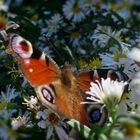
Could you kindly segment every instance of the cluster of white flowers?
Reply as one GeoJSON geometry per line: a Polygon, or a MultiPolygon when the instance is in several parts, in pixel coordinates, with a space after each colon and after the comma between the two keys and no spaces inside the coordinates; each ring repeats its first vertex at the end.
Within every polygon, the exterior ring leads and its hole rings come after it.
{"type": "Polygon", "coordinates": [[[122,82],[124,81],[118,82],[120,81],[114,81],[109,78],[105,79],[101,79],[101,82],[97,81],[95,83],[91,83],[90,91],[87,91],[87,99],[88,101],[82,103],[87,104],[93,104],[100,103],[106,105],[108,109],[114,106],[119,105],[118,108],[118,114],[123,114],[128,112],[128,110],[132,113],[136,113],[140,112],[139,110],[140,106],[140,92],[139,94],[140,86],[140,69],[138,65],[140,64],[140,59],[139,57],[140,53],[140,49],[136,48],[135,48],[131,50],[133,51],[127,51],[126,56],[127,56],[124,61],[119,63],[119,62],[114,61],[114,56],[110,54],[104,54],[106,55],[100,54],[100,56],[103,60],[102,61],[103,65],[104,65],[108,68],[114,68],[113,65],[117,67],[118,67],[122,64],[124,64],[124,70],[123,72],[128,75],[129,79],[129,81],[127,82],[122,82]],[[124,89],[127,84],[129,84],[129,87],[128,92],[130,93],[124,93],[124,89]],[[131,109],[131,110],[128,109],[132,108],[131,109]],[[125,96],[127,97],[122,97],[125,96]]]}

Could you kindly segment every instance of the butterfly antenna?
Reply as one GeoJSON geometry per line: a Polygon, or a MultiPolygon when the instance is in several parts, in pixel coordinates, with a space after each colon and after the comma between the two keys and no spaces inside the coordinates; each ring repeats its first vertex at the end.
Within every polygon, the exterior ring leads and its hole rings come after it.
{"type": "MultiPolygon", "coordinates": [[[[44,34],[43,36],[45,40],[54,50],[57,54],[63,63],[65,61],[57,50],[56,48],[58,47],[50,40],[48,36],[44,34]]],[[[67,45],[65,46],[68,52],[68,53],[73,61],[75,66],[78,68],[79,66],[78,67],[78,62],[73,60],[75,60],[75,58],[72,52],[68,46],[67,45]]]]}
{"type": "Polygon", "coordinates": [[[45,41],[46,41],[49,46],[51,46],[59,57],[59,60],[60,58],[63,63],[64,61],[64,60],[60,54],[57,50],[56,48],[58,47],[52,42],[48,36],[44,34],[43,37],[45,41]]]}

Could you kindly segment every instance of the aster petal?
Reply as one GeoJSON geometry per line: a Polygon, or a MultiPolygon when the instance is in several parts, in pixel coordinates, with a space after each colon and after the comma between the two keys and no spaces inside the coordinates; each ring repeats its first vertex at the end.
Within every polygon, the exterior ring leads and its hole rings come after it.
{"type": "Polygon", "coordinates": [[[101,102],[101,99],[98,99],[92,96],[91,97],[87,97],[88,100],[91,100],[97,102],[101,102]]]}
{"type": "Polygon", "coordinates": [[[53,127],[49,126],[48,129],[47,133],[46,134],[46,138],[47,140],[50,139],[53,134],[53,127]]]}
{"type": "Polygon", "coordinates": [[[64,131],[65,130],[60,127],[56,126],[54,126],[56,132],[58,136],[61,140],[69,140],[68,134],[64,131]]]}
{"type": "Polygon", "coordinates": [[[46,121],[42,120],[41,121],[37,123],[39,127],[45,129],[47,126],[46,121]]]}
{"type": "Polygon", "coordinates": [[[38,113],[37,111],[36,118],[39,119],[40,119],[43,113],[44,112],[40,111],[38,113]]]}
{"type": "Polygon", "coordinates": [[[127,54],[129,58],[130,58],[136,61],[140,62],[140,49],[136,48],[133,48],[132,51],[131,51],[127,54]]]}
{"type": "MultiPolygon", "coordinates": [[[[94,92],[93,96],[98,96],[96,97],[101,98],[102,92],[102,88],[99,82],[97,86],[97,84],[92,82],[91,85],[92,87],[90,89],[93,94],[94,92]]],[[[97,82],[98,82],[98,81],[97,80],[97,82]]]]}
{"type": "Polygon", "coordinates": [[[105,80],[102,78],[101,80],[102,86],[105,96],[110,96],[110,89],[111,85],[110,82],[110,78],[108,78],[105,80]]]}

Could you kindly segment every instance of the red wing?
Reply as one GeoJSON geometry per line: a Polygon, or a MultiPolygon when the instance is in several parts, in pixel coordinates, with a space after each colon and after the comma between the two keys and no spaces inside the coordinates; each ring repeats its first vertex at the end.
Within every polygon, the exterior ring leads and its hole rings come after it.
{"type": "Polygon", "coordinates": [[[37,86],[50,83],[53,81],[54,81],[59,78],[59,71],[55,64],[53,62],[49,61],[48,65],[47,65],[45,60],[29,58],[27,59],[22,59],[21,57],[20,61],[21,63],[21,67],[23,72],[25,76],[28,80],[32,86],[37,86]]]}
{"type": "Polygon", "coordinates": [[[45,61],[45,60],[29,58],[30,59],[20,59],[21,65],[22,70],[25,76],[32,86],[37,86],[50,83],[55,80],[58,79],[59,75],[58,69],[57,68],[54,64],[50,62],[48,66],[45,61]]]}
{"type": "Polygon", "coordinates": [[[20,63],[23,73],[28,80],[32,86],[37,86],[46,84],[50,83],[55,80],[59,78],[59,73],[60,73],[58,68],[54,61],[52,59],[45,55],[43,51],[37,47],[33,46],[29,41],[20,36],[16,34],[12,34],[10,37],[10,47],[14,54],[15,54],[17,59],[20,63]]]}

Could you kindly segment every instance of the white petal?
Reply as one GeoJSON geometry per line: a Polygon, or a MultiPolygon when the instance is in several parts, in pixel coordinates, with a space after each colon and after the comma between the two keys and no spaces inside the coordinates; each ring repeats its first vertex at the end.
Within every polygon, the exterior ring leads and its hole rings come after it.
{"type": "Polygon", "coordinates": [[[37,123],[39,127],[45,129],[47,126],[46,122],[42,120],[43,121],[41,121],[37,123]]]}
{"type": "Polygon", "coordinates": [[[93,83],[91,89],[90,87],[91,92],[93,92],[95,97],[96,96],[98,97],[96,98],[101,98],[102,96],[103,91],[102,93],[102,88],[99,82],[98,86],[96,83],[93,83]]]}
{"type": "Polygon", "coordinates": [[[136,61],[140,62],[140,49],[136,48],[133,48],[132,51],[131,50],[128,54],[128,57],[136,61]]]}
{"type": "Polygon", "coordinates": [[[100,102],[100,99],[95,98],[91,96],[92,97],[87,97],[88,100],[91,100],[96,102],[100,102]]]}
{"type": "Polygon", "coordinates": [[[58,136],[61,140],[69,140],[68,134],[64,131],[64,129],[60,127],[55,125],[54,128],[55,126],[55,130],[58,136]]]}
{"type": "Polygon", "coordinates": [[[53,127],[49,126],[48,129],[46,136],[46,140],[50,139],[53,134],[53,127]]]}

